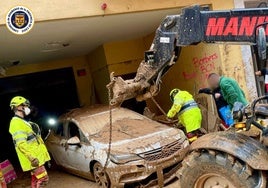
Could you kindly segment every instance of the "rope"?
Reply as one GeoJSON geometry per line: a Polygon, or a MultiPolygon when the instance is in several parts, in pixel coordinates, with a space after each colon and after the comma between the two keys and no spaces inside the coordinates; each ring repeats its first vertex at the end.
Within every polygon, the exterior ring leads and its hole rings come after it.
{"type": "Polygon", "coordinates": [[[109,139],[108,148],[106,161],[103,169],[105,172],[106,167],[107,168],[110,156],[111,151],[112,135],[112,105],[111,107],[112,93],[111,88],[108,88],[109,105],[109,139]]]}

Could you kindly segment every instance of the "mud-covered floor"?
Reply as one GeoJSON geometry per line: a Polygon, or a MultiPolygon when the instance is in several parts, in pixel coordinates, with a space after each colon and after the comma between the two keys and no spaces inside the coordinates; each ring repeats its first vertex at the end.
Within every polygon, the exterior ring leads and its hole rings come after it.
{"type": "MultiPolygon", "coordinates": [[[[73,187],[82,188],[98,188],[98,187],[94,182],[90,181],[84,179],[67,173],[60,170],[49,170],[49,174],[50,180],[49,184],[46,188],[75,188],[73,187]]],[[[30,188],[30,181],[31,181],[29,173],[20,173],[19,172],[18,177],[15,181],[8,185],[8,188],[30,188]]],[[[166,186],[166,188],[178,188],[177,182],[174,182],[166,186]]]]}

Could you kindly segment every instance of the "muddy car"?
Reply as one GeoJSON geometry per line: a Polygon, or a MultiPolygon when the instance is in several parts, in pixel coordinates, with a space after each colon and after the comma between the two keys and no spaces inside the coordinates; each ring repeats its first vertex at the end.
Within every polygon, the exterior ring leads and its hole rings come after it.
{"type": "Polygon", "coordinates": [[[46,141],[48,149],[56,163],[68,171],[72,173],[90,180],[95,180],[101,187],[112,187],[145,186],[162,185],[175,178],[175,173],[181,166],[181,161],[185,156],[188,151],[189,143],[183,132],[181,130],[169,127],[151,120],[139,114],[124,108],[112,108],[112,135],[111,150],[107,168],[103,169],[108,155],[109,131],[109,107],[103,106],[85,108],[76,109],[62,116],[56,130],[51,132],[46,141]]]}

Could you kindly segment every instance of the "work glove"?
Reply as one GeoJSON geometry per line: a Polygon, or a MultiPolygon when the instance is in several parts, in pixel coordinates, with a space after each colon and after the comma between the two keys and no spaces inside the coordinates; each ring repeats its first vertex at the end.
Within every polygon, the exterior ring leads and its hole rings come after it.
{"type": "Polygon", "coordinates": [[[244,107],[243,103],[239,102],[235,102],[233,108],[233,112],[235,112],[242,111],[244,107]]]}
{"type": "Polygon", "coordinates": [[[39,160],[37,158],[33,158],[31,161],[31,166],[34,167],[38,167],[39,165],[39,160]]]}

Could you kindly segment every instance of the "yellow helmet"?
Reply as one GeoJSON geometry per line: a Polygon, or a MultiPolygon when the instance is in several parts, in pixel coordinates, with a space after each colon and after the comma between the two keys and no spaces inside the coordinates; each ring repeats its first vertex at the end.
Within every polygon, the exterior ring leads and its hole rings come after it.
{"type": "Polygon", "coordinates": [[[25,98],[21,96],[17,96],[13,98],[12,99],[10,103],[10,105],[11,109],[12,109],[21,105],[23,105],[30,106],[30,102],[25,98]]]}
{"type": "Polygon", "coordinates": [[[173,103],[174,101],[174,97],[178,94],[180,90],[177,88],[173,89],[170,93],[170,98],[173,103]]]}

